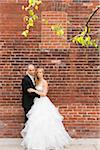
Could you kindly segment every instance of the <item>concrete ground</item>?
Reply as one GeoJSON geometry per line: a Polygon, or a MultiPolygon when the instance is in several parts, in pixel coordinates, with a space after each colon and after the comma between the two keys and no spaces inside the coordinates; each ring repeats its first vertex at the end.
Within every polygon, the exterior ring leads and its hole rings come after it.
{"type": "MultiPolygon", "coordinates": [[[[65,150],[100,150],[100,139],[94,139],[90,138],[92,139],[73,139],[73,140],[72,144],[68,145],[65,150]]],[[[10,139],[12,138],[8,138],[4,139],[6,138],[1,138],[0,141],[0,150],[22,150],[24,149],[20,146],[21,140],[21,139],[16,138],[10,139]]]]}

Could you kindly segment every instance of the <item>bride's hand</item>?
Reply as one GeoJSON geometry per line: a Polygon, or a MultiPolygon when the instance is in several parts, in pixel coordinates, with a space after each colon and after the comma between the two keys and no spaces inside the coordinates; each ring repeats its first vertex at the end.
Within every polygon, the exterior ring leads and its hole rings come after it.
{"type": "Polygon", "coordinates": [[[35,92],[35,90],[31,88],[30,87],[27,91],[30,93],[35,92]]]}

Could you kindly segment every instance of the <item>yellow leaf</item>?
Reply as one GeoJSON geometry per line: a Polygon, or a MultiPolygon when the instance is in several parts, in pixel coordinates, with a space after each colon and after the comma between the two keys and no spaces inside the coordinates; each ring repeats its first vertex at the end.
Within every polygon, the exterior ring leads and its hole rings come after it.
{"type": "Polygon", "coordinates": [[[29,29],[30,25],[29,27],[29,23],[26,28],[29,29]]]}
{"type": "Polygon", "coordinates": [[[33,19],[31,17],[29,20],[29,26],[31,26],[31,28],[34,24],[33,19]]]}
{"type": "Polygon", "coordinates": [[[36,10],[38,10],[38,6],[36,4],[35,9],[36,10]]]}
{"type": "Polygon", "coordinates": [[[22,10],[26,9],[25,8],[24,4],[23,6],[22,4],[22,10]]]}
{"type": "Polygon", "coordinates": [[[29,4],[25,9],[26,12],[29,8],[30,10],[31,5],[29,4]]]}
{"type": "Polygon", "coordinates": [[[64,35],[64,31],[61,29],[62,30],[59,30],[55,33],[59,36],[63,36],[64,35]]]}
{"type": "Polygon", "coordinates": [[[36,2],[37,4],[38,5],[39,5],[43,2],[40,0],[36,2]]]}
{"type": "Polygon", "coordinates": [[[26,7],[25,10],[26,11],[30,8],[28,7],[26,7]]]}
{"type": "Polygon", "coordinates": [[[53,26],[52,24],[51,29],[54,30],[55,28],[54,24],[53,26]]]}
{"type": "Polygon", "coordinates": [[[29,11],[29,15],[32,16],[34,15],[34,13],[32,9],[30,10],[29,11]]]}
{"type": "Polygon", "coordinates": [[[23,18],[24,22],[27,22],[29,18],[27,17],[29,16],[26,16],[23,18]]]}
{"type": "Polygon", "coordinates": [[[26,30],[22,32],[22,35],[26,37],[28,36],[29,30],[26,30]]]}
{"type": "Polygon", "coordinates": [[[28,0],[30,5],[34,6],[36,2],[36,0],[28,0]]]}

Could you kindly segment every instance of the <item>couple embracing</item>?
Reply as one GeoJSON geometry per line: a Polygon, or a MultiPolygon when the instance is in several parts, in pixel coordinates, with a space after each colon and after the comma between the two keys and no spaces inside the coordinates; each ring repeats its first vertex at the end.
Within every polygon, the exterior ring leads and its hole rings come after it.
{"type": "Polygon", "coordinates": [[[47,95],[48,89],[48,84],[46,80],[45,80],[43,76],[44,72],[43,68],[38,68],[35,74],[35,70],[34,65],[30,64],[27,69],[27,75],[23,78],[22,83],[22,89],[23,93],[22,100],[22,105],[24,109],[25,115],[25,125],[21,132],[21,134],[23,138],[21,144],[26,150],[64,150],[64,149],[66,146],[71,140],[71,138],[65,129],[62,122],[63,121],[63,117],[59,112],[58,110],[46,95],[47,95]]]}

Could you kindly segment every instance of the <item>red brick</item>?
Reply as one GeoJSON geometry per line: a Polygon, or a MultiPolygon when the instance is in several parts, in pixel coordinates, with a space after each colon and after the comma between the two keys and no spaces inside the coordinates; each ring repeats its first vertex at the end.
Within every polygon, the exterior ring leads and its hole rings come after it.
{"type": "MultiPolygon", "coordinates": [[[[23,108],[21,106],[21,82],[22,78],[25,74],[26,70],[25,66],[29,63],[33,63],[37,67],[43,67],[45,70],[45,79],[47,79],[49,84],[49,90],[48,95],[53,103],[57,106],[60,106],[59,110],[64,117],[64,124],[66,128],[72,137],[100,137],[100,119],[99,114],[100,108],[98,103],[99,99],[99,73],[98,75],[99,67],[99,51],[93,48],[83,48],[74,44],[65,42],[64,43],[63,39],[57,37],[50,29],[51,23],[61,23],[64,27],[66,36],[66,40],[71,38],[75,35],[80,32],[80,27],[83,27],[89,16],[92,12],[95,7],[99,4],[99,1],[83,2],[77,2],[70,0],[62,0],[56,1],[48,0],[44,0],[40,10],[41,17],[40,20],[43,18],[48,19],[50,25],[45,25],[38,22],[36,27],[32,31],[27,39],[22,37],[21,33],[24,28],[23,18],[24,14],[20,7],[24,4],[26,5],[26,0],[1,0],[0,3],[0,130],[0,137],[20,137],[20,131],[23,125],[24,116],[23,112],[23,108]],[[70,24],[67,22],[70,21],[70,24]]],[[[97,13],[92,19],[90,23],[91,31],[94,32],[98,30],[100,26],[99,23],[99,13],[97,13]]]]}

